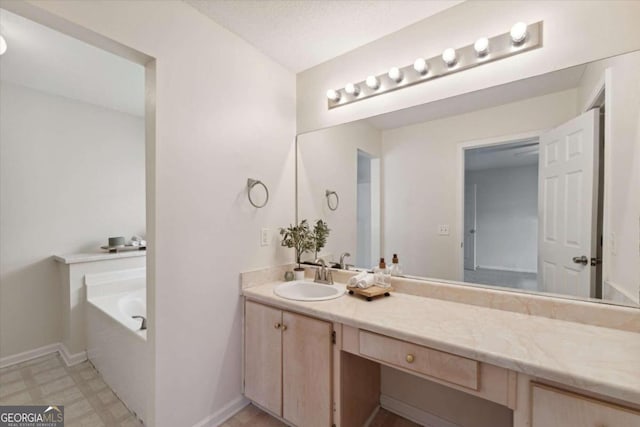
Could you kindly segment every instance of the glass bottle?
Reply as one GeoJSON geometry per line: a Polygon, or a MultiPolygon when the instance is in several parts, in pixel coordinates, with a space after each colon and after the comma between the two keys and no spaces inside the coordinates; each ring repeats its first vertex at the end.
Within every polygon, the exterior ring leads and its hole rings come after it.
{"type": "Polygon", "coordinates": [[[402,271],[397,254],[393,254],[392,263],[392,265],[390,269],[390,275],[395,277],[400,276],[402,276],[402,271]]]}
{"type": "Polygon", "coordinates": [[[378,266],[374,268],[374,281],[376,286],[384,288],[389,288],[391,284],[390,283],[390,274],[389,270],[386,265],[384,258],[380,258],[380,261],[378,266]]]}

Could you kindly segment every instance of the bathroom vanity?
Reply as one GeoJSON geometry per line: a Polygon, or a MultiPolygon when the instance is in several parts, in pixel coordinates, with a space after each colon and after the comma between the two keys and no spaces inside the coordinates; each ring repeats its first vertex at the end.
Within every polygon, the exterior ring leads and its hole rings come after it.
{"type": "MultiPolygon", "coordinates": [[[[510,413],[513,427],[599,426],[634,427],[640,424],[640,318],[634,308],[604,306],[601,313],[586,320],[583,305],[590,303],[529,295],[519,295],[498,290],[460,289],[444,284],[418,282],[410,279],[394,279],[394,287],[401,289],[390,297],[370,302],[348,295],[333,300],[313,302],[287,300],[276,296],[272,290],[282,282],[257,280],[243,277],[243,294],[245,298],[245,396],[272,414],[298,426],[364,426],[381,404],[381,370],[389,368],[480,399],[493,407],[497,404],[510,413]],[[486,294],[478,299],[478,291],[486,294]],[[474,297],[475,303],[465,302],[474,297]]],[[[421,423],[429,416],[434,426],[461,425],[417,409],[412,402],[387,401],[381,405],[421,423]]],[[[452,400],[449,404],[465,412],[464,404],[452,400]]],[[[428,389],[414,389],[409,394],[428,393],[428,389]]],[[[344,282],[349,273],[334,272],[344,282]]]]}
{"type": "MultiPolygon", "coordinates": [[[[323,220],[331,231],[323,247],[307,256],[344,269],[331,271],[337,283],[346,283],[353,273],[345,270],[345,253],[356,267],[370,270],[381,257],[399,259],[404,276],[392,278],[393,295],[369,302],[348,295],[328,301],[293,301],[273,294],[285,274],[282,268],[243,274],[245,305],[245,396],[293,426],[365,426],[379,406],[424,425],[443,427],[640,427],[640,271],[638,189],[640,170],[636,161],[640,139],[637,125],[640,109],[637,75],[640,71],[640,50],[485,89],[301,134],[296,137],[296,222],[323,220]]],[[[373,102],[344,90],[341,103],[329,100],[329,108],[345,112],[351,102],[373,102]]],[[[402,79],[385,83],[403,91],[402,79]]],[[[404,69],[409,79],[417,78],[412,67],[404,69]]]]}

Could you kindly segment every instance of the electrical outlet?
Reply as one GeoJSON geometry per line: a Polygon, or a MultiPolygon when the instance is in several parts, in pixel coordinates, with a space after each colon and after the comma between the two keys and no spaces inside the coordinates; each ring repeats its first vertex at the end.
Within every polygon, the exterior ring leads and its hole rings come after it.
{"type": "Polygon", "coordinates": [[[271,239],[271,234],[270,229],[264,227],[261,231],[261,238],[260,243],[261,241],[261,246],[269,246],[271,239]]]}
{"type": "Polygon", "coordinates": [[[449,235],[450,233],[448,224],[440,224],[438,227],[438,235],[449,235]]]}

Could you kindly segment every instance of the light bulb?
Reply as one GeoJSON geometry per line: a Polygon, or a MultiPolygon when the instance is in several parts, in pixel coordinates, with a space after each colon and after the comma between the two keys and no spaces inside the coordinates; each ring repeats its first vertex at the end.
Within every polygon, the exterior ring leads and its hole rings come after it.
{"type": "Polygon", "coordinates": [[[355,96],[357,96],[360,92],[360,87],[356,84],[355,84],[350,83],[345,86],[345,92],[350,95],[355,96]]]}
{"type": "Polygon", "coordinates": [[[340,100],[340,94],[338,91],[331,89],[329,90],[328,90],[326,94],[328,99],[334,102],[336,102],[340,100]]]}
{"type": "Polygon", "coordinates": [[[511,39],[514,44],[518,44],[522,43],[526,39],[527,33],[527,24],[523,22],[518,22],[511,27],[510,33],[511,39]]]}
{"type": "Polygon", "coordinates": [[[457,55],[455,49],[451,48],[447,48],[449,49],[445,49],[442,55],[443,60],[448,66],[452,66],[456,63],[457,59],[457,55]]]}
{"type": "Polygon", "coordinates": [[[378,78],[372,75],[370,76],[368,76],[366,80],[366,85],[371,89],[375,90],[379,88],[380,86],[380,82],[378,78]]]}
{"type": "Polygon", "coordinates": [[[489,50],[489,41],[486,37],[482,37],[477,40],[474,44],[474,49],[476,52],[478,56],[483,56],[487,54],[489,50]]]}
{"type": "Polygon", "coordinates": [[[388,76],[389,78],[397,83],[401,82],[403,78],[403,74],[402,74],[401,70],[396,67],[392,67],[388,72],[388,76]]]}
{"type": "Polygon", "coordinates": [[[0,37],[0,55],[4,54],[7,50],[7,44],[5,39],[1,34],[0,37]]]}
{"type": "Polygon", "coordinates": [[[428,71],[428,67],[425,59],[423,58],[419,58],[417,59],[416,59],[413,65],[414,70],[419,74],[421,75],[425,75],[428,71]]]}

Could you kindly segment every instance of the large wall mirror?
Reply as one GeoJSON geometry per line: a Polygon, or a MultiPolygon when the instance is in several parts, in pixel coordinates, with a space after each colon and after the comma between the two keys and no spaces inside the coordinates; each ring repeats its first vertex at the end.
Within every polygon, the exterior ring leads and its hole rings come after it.
{"type": "Polygon", "coordinates": [[[332,231],[320,256],[337,264],[341,257],[355,268],[371,269],[382,256],[390,263],[393,255],[397,253],[403,276],[434,279],[544,293],[638,306],[640,285],[640,50],[421,106],[299,135],[297,146],[297,219],[325,220],[332,231]]]}

